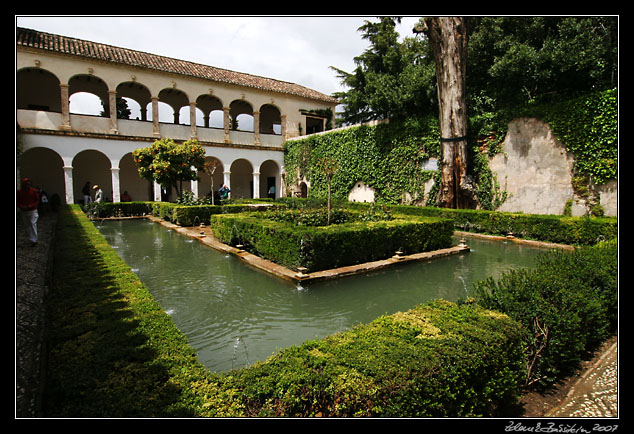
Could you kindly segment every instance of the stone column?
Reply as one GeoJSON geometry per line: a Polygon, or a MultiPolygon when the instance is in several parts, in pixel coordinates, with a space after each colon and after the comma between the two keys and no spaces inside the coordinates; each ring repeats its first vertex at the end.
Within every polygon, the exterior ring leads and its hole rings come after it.
{"type": "Polygon", "coordinates": [[[283,141],[286,141],[287,137],[286,136],[287,132],[287,128],[286,115],[281,115],[281,133],[283,141]]]}
{"type": "Polygon", "coordinates": [[[163,201],[162,200],[161,193],[161,185],[155,182],[153,183],[154,201],[159,202],[163,201]]]}
{"type": "Polygon", "coordinates": [[[116,91],[109,91],[109,95],[110,117],[110,134],[118,134],[117,116],[116,97],[116,91]]]}
{"type": "Polygon", "coordinates": [[[160,137],[159,118],[158,98],[156,97],[152,97],[152,110],[153,132],[153,136],[158,137],[160,137]]]}
{"type": "Polygon", "coordinates": [[[112,193],[113,195],[112,200],[115,204],[120,202],[120,179],[119,181],[120,168],[116,167],[111,167],[112,189],[112,193]]]}
{"type": "MultiPolygon", "coordinates": [[[[231,172],[229,171],[224,171],[223,174],[223,184],[227,186],[230,190],[231,189],[231,185],[230,178],[231,172]]],[[[229,197],[231,197],[231,193],[230,192],[229,197]]]]}
{"type": "Polygon", "coordinates": [[[71,130],[70,120],[69,103],[69,85],[65,84],[60,84],[61,98],[62,123],[59,129],[69,131],[71,130]]]}
{"type": "Polygon", "coordinates": [[[260,144],[260,130],[259,125],[260,117],[260,113],[259,111],[255,111],[253,112],[254,126],[254,136],[255,134],[254,142],[255,146],[260,144]]]}
{"type": "MultiPolygon", "coordinates": [[[[190,183],[190,188],[195,198],[198,198],[199,182],[198,180],[191,180],[190,183]]],[[[191,168],[192,170],[196,170],[195,167],[192,166],[191,168]]]]}
{"type": "Polygon", "coordinates": [[[255,172],[254,170],[253,175],[253,199],[257,199],[260,198],[260,172],[255,172]]]}
{"type": "Polygon", "coordinates": [[[225,107],[223,108],[224,116],[223,120],[224,130],[224,136],[225,134],[224,141],[226,143],[231,143],[230,134],[230,109],[229,107],[225,107]]]}
{"type": "Polygon", "coordinates": [[[197,136],[196,115],[196,103],[191,101],[190,106],[190,126],[191,130],[190,135],[190,139],[195,140],[197,140],[197,136]]]}
{"type": "Polygon", "coordinates": [[[73,173],[72,175],[73,167],[71,166],[63,166],[64,173],[65,189],[65,196],[66,204],[74,204],[73,179],[73,173]]]}

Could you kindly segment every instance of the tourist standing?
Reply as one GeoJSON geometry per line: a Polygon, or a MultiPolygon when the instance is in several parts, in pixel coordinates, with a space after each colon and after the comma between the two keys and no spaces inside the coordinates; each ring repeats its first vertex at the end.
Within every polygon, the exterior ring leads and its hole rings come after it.
{"type": "Polygon", "coordinates": [[[17,193],[17,205],[19,209],[26,228],[27,237],[31,244],[32,245],[36,245],[38,240],[37,229],[38,211],[37,211],[40,201],[39,193],[36,189],[32,187],[32,181],[28,178],[24,178],[22,182],[21,188],[17,193]]]}
{"type": "Polygon", "coordinates": [[[94,185],[93,188],[96,191],[95,194],[94,202],[96,203],[100,203],[102,201],[102,197],[103,193],[101,189],[98,185],[94,185]]]}
{"type": "Polygon", "coordinates": [[[84,205],[86,205],[92,202],[92,199],[90,193],[90,181],[87,181],[82,190],[84,205]]]}
{"type": "Polygon", "coordinates": [[[224,200],[228,198],[229,196],[230,190],[225,183],[219,190],[221,200],[224,200]]]}

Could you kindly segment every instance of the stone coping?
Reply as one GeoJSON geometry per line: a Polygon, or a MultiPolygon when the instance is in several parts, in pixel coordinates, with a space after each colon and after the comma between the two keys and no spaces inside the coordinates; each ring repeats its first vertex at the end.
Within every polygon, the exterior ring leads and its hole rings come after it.
{"type": "Polygon", "coordinates": [[[500,236],[476,233],[471,232],[455,231],[454,235],[462,237],[469,237],[497,241],[507,241],[536,247],[547,248],[554,248],[566,250],[573,250],[576,248],[570,245],[547,242],[517,238],[510,234],[506,236],[500,236]]]}
{"type": "Polygon", "coordinates": [[[416,261],[425,261],[470,251],[469,247],[464,244],[443,249],[409,255],[398,255],[385,259],[337,268],[306,273],[301,270],[293,270],[248,252],[239,248],[230,246],[219,241],[212,234],[208,226],[183,227],[155,217],[147,217],[152,221],[186,236],[197,239],[204,244],[222,252],[234,255],[247,264],[276,276],[296,283],[300,283],[331,279],[360,274],[374,271],[398,264],[416,261]]]}

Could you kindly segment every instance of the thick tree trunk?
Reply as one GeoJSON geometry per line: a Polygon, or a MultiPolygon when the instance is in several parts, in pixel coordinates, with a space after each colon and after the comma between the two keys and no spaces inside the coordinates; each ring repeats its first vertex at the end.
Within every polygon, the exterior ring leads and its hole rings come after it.
{"type": "Polygon", "coordinates": [[[439,205],[443,207],[458,208],[470,208],[474,201],[472,183],[467,174],[467,143],[466,139],[468,122],[466,107],[465,90],[467,43],[467,33],[464,18],[460,17],[433,17],[424,19],[425,26],[421,29],[427,34],[434,53],[436,69],[442,154],[441,170],[442,178],[442,184],[439,197],[439,205]]]}

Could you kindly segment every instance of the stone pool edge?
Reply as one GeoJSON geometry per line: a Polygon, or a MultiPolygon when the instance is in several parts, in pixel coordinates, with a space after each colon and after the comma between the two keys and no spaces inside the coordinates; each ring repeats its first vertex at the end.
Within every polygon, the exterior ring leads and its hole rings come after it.
{"type": "Polygon", "coordinates": [[[241,249],[227,245],[214,238],[208,226],[185,227],[148,215],[148,219],[188,237],[197,239],[202,243],[219,251],[234,255],[248,265],[278,277],[298,283],[311,282],[361,274],[382,269],[393,265],[416,261],[426,261],[470,251],[470,247],[462,243],[460,245],[438,250],[407,255],[394,256],[386,259],[308,273],[292,270],[241,249]]]}

